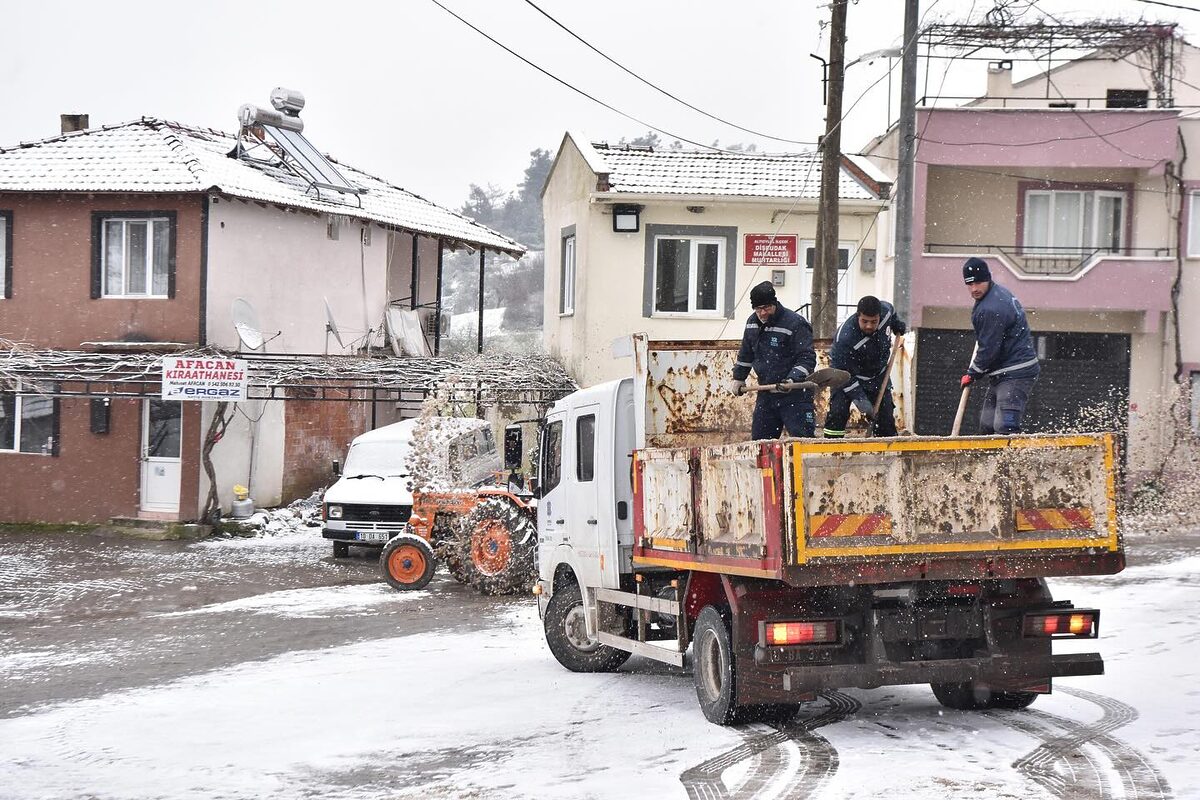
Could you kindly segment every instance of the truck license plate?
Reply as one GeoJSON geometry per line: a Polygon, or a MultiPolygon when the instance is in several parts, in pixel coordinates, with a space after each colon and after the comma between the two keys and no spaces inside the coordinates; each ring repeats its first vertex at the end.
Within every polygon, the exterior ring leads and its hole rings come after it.
{"type": "Polygon", "coordinates": [[[358,541],[381,542],[385,542],[389,540],[393,534],[386,532],[358,532],[356,535],[358,541]]]}

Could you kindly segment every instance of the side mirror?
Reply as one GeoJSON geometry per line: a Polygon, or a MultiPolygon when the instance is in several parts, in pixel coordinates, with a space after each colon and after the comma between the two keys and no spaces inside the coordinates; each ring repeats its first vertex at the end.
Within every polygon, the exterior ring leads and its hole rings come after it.
{"type": "Polygon", "coordinates": [[[342,469],[340,460],[334,459],[331,464],[332,474],[336,477],[341,477],[342,473],[342,469]]]}
{"type": "Polygon", "coordinates": [[[520,470],[523,459],[523,433],[519,424],[514,424],[506,427],[504,435],[504,469],[510,472],[520,470]]]}

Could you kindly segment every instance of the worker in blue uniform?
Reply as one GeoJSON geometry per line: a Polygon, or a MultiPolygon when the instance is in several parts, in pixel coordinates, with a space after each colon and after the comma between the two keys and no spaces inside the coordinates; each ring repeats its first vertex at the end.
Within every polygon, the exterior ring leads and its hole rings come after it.
{"type": "Polygon", "coordinates": [[[815,415],[812,391],[791,385],[804,381],[815,369],[816,359],[811,326],[801,315],[780,305],[773,286],[768,280],[753,286],[750,296],[753,312],[746,322],[742,342],[733,371],[731,391],[739,395],[746,391],[746,380],[753,369],[760,385],[775,385],[774,390],[758,392],[752,423],[752,439],[776,439],[784,428],[793,437],[813,437],[815,430],[815,415]]]}
{"type": "Polygon", "coordinates": [[[963,264],[963,279],[974,302],[971,318],[977,341],[975,353],[960,383],[965,388],[978,381],[987,380],[987,390],[980,418],[980,432],[985,435],[1019,433],[1028,400],[1040,372],[1040,366],[1024,310],[1017,298],[1007,289],[993,281],[987,262],[974,256],[963,264]]]}
{"type": "Polygon", "coordinates": [[[831,390],[829,411],[826,415],[823,434],[828,438],[844,438],[851,407],[856,408],[873,425],[876,436],[897,436],[894,404],[888,367],[893,334],[898,337],[905,333],[906,326],[896,313],[892,305],[873,296],[864,296],[859,300],[855,314],[848,318],[838,327],[830,354],[831,367],[848,371],[852,379],[839,390],[831,390]],[[877,416],[874,412],[874,404],[881,388],[885,388],[877,416]]]}

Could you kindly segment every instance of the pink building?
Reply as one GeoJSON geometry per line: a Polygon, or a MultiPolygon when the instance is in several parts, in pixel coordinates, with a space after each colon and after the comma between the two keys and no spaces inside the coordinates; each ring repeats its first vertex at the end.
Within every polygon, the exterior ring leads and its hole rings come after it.
{"type": "MultiPolygon", "coordinates": [[[[988,95],[960,108],[918,108],[913,214],[912,323],[917,329],[915,396],[909,419],[918,434],[948,433],[959,394],[958,379],[969,359],[974,338],[969,323],[972,302],[962,284],[960,268],[967,256],[985,257],[996,281],[1011,289],[1027,309],[1044,370],[1028,410],[1031,430],[1062,430],[1083,424],[1129,429],[1126,459],[1132,476],[1153,468],[1161,454],[1161,400],[1173,391],[1177,369],[1194,385],[1200,378],[1200,328],[1178,310],[1200,306],[1200,209],[1195,202],[1200,184],[1200,123],[1178,107],[1200,105],[1200,90],[1176,81],[1175,98],[1158,98],[1145,68],[1129,57],[1094,57],[1064,64],[1051,73],[1013,84],[1010,61],[990,63],[988,95]]],[[[865,150],[880,168],[895,176],[898,137],[894,128],[865,150]]],[[[1198,74],[1200,50],[1178,42],[1177,73],[1198,74]]],[[[881,293],[890,293],[894,251],[888,242],[881,260],[881,293]]],[[[964,432],[973,432],[980,398],[975,396],[964,432]]]]}

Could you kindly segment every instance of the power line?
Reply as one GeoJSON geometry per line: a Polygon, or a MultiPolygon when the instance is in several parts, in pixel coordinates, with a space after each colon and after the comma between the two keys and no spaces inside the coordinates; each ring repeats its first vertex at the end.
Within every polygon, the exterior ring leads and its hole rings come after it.
{"type": "Polygon", "coordinates": [[[619,109],[566,81],[516,52],[444,5],[438,0],[429,1],[472,30],[508,53],[552,80],[616,114],[659,133],[706,150],[718,152],[735,152],[704,144],[655,126],[619,109]]]}
{"type": "Polygon", "coordinates": [[[681,98],[640,75],[602,51],[561,22],[531,0],[523,0],[532,8],[589,49],[643,84],[690,109],[708,118],[751,135],[784,143],[815,147],[816,142],[802,141],[776,136],[753,130],[708,112],[681,98]]]}
{"type": "Polygon", "coordinates": [[[1170,3],[1159,0],[1137,0],[1135,1],[1154,5],[1168,7],[1187,11],[1200,12],[1200,8],[1198,8],[1170,3]]]}

